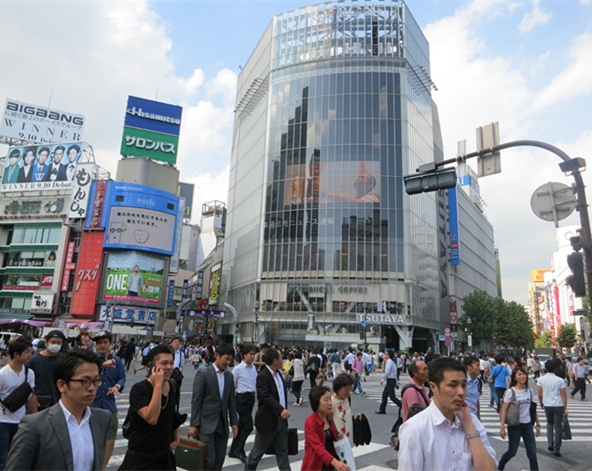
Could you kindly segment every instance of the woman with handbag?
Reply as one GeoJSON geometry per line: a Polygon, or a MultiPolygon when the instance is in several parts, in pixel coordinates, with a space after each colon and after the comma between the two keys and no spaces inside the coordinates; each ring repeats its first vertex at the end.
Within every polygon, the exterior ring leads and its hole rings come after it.
{"type": "Polygon", "coordinates": [[[522,437],[530,465],[530,471],[539,471],[536,450],[535,433],[532,426],[536,423],[536,437],[540,436],[540,424],[537,411],[537,405],[534,401],[534,395],[531,389],[527,387],[528,376],[524,368],[518,367],[513,370],[511,377],[510,388],[504,393],[500,427],[500,438],[505,439],[506,433],[504,425],[508,424],[508,431],[509,447],[500,460],[498,469],[502,471],[509,460],[515,456],[522,437]]]}
{"type": "Polygon", "coordinates": [[[351,408],[351,394],[354,383],[353,377],[346,373],[341,373],[333,380],[333,389],[334,393],[331,397],[333,418],[336,423],[337,430],[343,433],[348,439],[352,448],[354,445],[353,420],[361,417],[361,414],[352,415],[351,408]]]}
{"type": "Polygon", "coordinates": [[[309,399],[313,412],[306,420],[304,425],[305,451],[301,467],[301,471],[322,471],[324,470],[349,471],[349,467],[338,459],[335,449],[334,442],[345,437],[342,431],[338,433],[334,423],[331,410],[332,404],[330,390],[324,386],[314,386],[309,393],[309,399]]]}

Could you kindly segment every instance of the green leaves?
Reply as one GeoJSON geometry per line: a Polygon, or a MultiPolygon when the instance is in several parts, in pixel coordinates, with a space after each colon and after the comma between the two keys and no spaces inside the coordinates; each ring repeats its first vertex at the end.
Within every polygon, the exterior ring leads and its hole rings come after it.
{"type": "Polygon", "coordinates": [[[573,347],[577,340],[577,333],[576,328],[574,324],[563,324],[560,329],[559,334],[557,337],[557,342],[561,347],[565,348],[569,348],[573,347]]]}
{"type": "Polygon", "coordinates": [[[471,327],[474,343],[477,347],[482,341],[490,344],[494,336],[497,338],[498,345],[518,349],[533,349],[532,325],[529,317],[523,306],[513,301],[509,302],[489,295],[484,291],[476,290],[464,298],[462,306],[464,313],[459,319],[459,326],[463,331],[467,326],[467,318],[470,317],[472,322],[471,327]]]}

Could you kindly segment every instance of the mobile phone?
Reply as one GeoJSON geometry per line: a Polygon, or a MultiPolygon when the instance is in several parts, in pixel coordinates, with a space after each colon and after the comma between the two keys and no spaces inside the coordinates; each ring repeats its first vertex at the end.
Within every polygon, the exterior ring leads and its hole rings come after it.
{"type": "Polygon", "coordinates": [[[151,376],[152,372],[154,367],[152,365],[147,368],[147,375],[148,377],[151,376]]]}

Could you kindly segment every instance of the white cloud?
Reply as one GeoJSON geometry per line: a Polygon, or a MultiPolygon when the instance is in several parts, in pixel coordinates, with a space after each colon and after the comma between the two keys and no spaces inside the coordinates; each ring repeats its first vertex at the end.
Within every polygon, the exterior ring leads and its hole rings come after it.
{"type": "Polygon", "coordinates": [[[535,27],[547,24],[551,19],[552,15],[545,11],[540,8],[540,0],[532,0],[532,10],[525,15],[522,20],[518,26],[520,33],[525,33],[529,32],[535,28],[535,27]]]}
{"type": "MultiPolygon", "coordinates": [[[[516,4],[476,1],[458,8],[454,14],[428,25],[424,30],[430,44],[431,75],[439,90],[433,95],[439,109],[446,157],[456,155],[456,141],[467,138],[467,151],[475,150],[475,127],[496,121],[500,122],[501,141],[506,142],[519,139],[544,139],[544,129],[553,125],[548,114],[538,112],[543,103],[554,103],[585,92],[592,82],[583,78],[592,76],[586,51],[591,50],[588,34],[578,36],[570,52],[573,62],[563,70],[553,70],[549,51],[520,54],[521,61],[514,63],[512,55],[495,54],[495,43],[482,33],[494,17],[503,22],[515,10],[516,4]],[[533,71],[542,68],[554,78],[542,92],[535,90],[531,75],[533,71]],[[537,109],[533,109],[532,102],[537,102],[537,109]]],[[[495,241],[500,250],[503,296],[508,299],[527,304],[528,296],[527,288],[531,269],[549,267],[549,256],[557,249],[554,225],[540,220],[530,210],[530,198],[536,188],[549,181],[559,181],[571,185],[572,179],[564,177],[558,168],[559,158],[547,152],[532,148],[514,148],[502,152],[502,174],[480,179],[481,194],[487,205],[485,212],[495,231],[495,241]]],[[[569,153],[578,151],[584,157],[592,146],[592,127],[588,124],[588,129],[576,143],[555,144],[569,153]]],[[[576,214],[560,224],[579,224],[576,214]]],[[[591,176],[584,174],[585,180],[589,182],[591,176]]]]}
{"type": "Polygon", "coordinates": [[[558,73],[549,84],[536,97],[534,105],[536,110],[556,104],[575,96],[579,96],[583,94],[588,94],[592,92],[592,56],[590,52],[592,49],[592,33],[584,33],[574,38],[573,43],[568,54],[571,59],[571,63],[563,70],[558,73]]]}
{"type": "Polygon", "coordinates": [[[168,33],[169,26],[151,9],[148,1],[130,2],[38,2],[33,9],[30,3],[18,2],[3,4],[0,20],[0,59],[3,65],[0,71],[0,98],[8,97],[35,104],[46,105],[52,93],[51,107],[85,115],[88,119],[84,139],[94,147],[97,162],[114,174],[117,162],[127,94],[184,105],[184,118],[179,147],[181,178],[208,171],[214,174],[221,172],[230,160],[229,142],[232,131],[232,110],[227,97],[234,97],[232,72],[224,70],[212,79],[207,77],[202,69],[197,67],[188,76],[178,75],[170,54],[173,45],[168,33]]]}

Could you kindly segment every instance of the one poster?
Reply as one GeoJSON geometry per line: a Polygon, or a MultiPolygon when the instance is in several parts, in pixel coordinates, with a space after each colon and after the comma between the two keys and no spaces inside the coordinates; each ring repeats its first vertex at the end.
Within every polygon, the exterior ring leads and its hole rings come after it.
{"type": "Polygon", "coordinates": [[[125,302],[133,304],[139,303],[150,305],[160,305],[163,300],[166,263],[164,259],[135,252],[127,252],[123,253],[111,253],[107,255],[106,263],[104,289],[102,300],[106,301],[125,302]]]}
{"type": "Polygon", "coordinates": [[[191,219],[192,215],[193,200],[194,192],[194,184],[179,182],[177,189],[177,196],[185,199],[185,205],[184,216],[183,214],[184,219],[191,219]]]}
{"type": "Polygon", "coordinates": [[[4,137],[44,144],[79,142],[83,140],[83,135],[85,120],[84,116],[61,111],[53,109],[20,102],[15,100],[7,99],[4,114],[0,123],[0,135],[4,137]]]}
{"type": "Polygon", "coordinates": [[[77,165],[81,158],[83,151],[83,142],[77,142],[68,144],[46,145],[15,147],[9,148],[2,179],[2,191],[20,191],[66,189],[72,188],[74,180],[79,178],[77,171],[77,165]]]}

